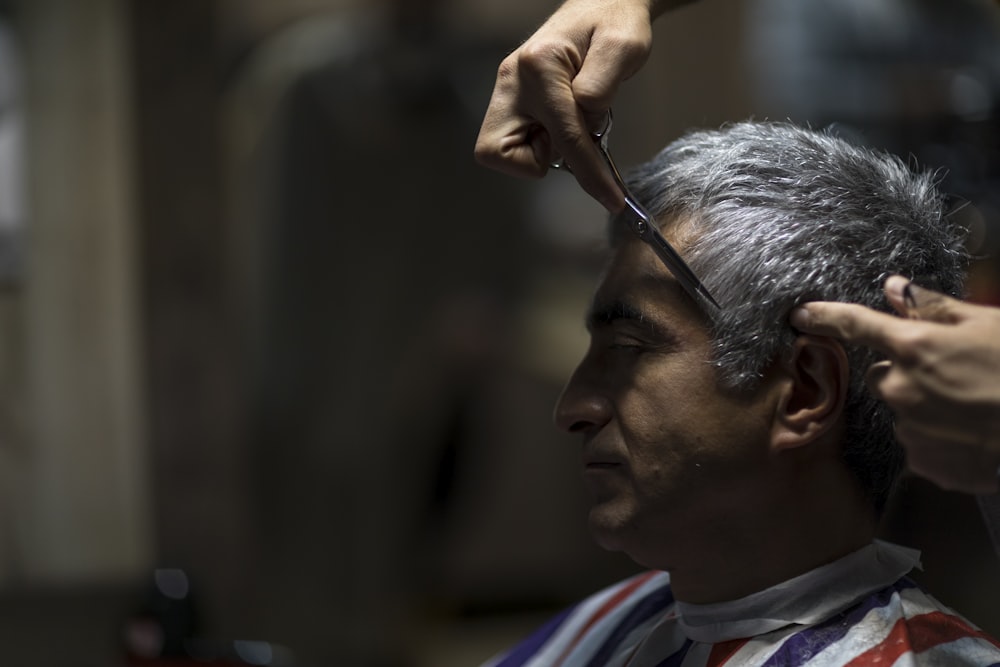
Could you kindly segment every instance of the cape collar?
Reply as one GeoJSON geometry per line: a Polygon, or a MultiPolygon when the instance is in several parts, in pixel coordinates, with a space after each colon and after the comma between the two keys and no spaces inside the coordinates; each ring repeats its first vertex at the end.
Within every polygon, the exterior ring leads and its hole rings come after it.
{"type": "Polygon", "coordinates": [[[763,634],[793,624],[811,625],[826,619],[874,592],[892,584],[915,567],[920,569],[920,551],[877,540],[872,543],[833,562],[766,589],[737,600],[710,604],[693,604],[677,601],[678,623],[686,636],[698,642],[713,643],[763,634]]]}

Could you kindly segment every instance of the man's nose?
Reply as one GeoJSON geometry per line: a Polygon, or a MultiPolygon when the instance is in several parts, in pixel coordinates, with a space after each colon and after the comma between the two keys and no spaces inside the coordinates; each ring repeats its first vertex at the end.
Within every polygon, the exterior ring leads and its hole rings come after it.
{"type": "Polygon", "coordinates": [[[581,366],[572,376],[559,397],[554,412],[554,420],[558,428],[571,433],[578,433],[600,429],[610,420],[612,412],[610,400],[586,374],[581,366]]]}

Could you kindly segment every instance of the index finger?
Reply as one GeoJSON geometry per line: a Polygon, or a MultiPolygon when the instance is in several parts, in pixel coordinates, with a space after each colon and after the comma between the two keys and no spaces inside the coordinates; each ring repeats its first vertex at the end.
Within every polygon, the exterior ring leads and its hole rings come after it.
{"type": "Polygon", "coordinates": [[[624,207],[624,194],[616,183],[598,147],[597,142],[587,127],[581,113],[572,127],[567,124],[559,125],[560,119],[554,118],[546,124],[546,119],[542,121],[546,128],[550,128],[549,135],[554,151],[560,156],[584,191],[599,202],[611,213],[616,213],[624,207]],[[585,134],[576,134],[581,126],[585,134]]]}
{"type": "Polygon", "coordinates": [[[810,302],[795,308],[790,315],[790,323],[801,332],[834,337],[849,343],[860,344],[894,357],[898,355],[897,341],[901,338],[906,330],[916,324],[911,320],[905,320],[895,316],[880,312],[859,304],[832,302],[810,302]]]}
{"type": "Polygon", "coordinates": [[[624,204],[624,196],[614,180],[601,154],[594,136],[590,131],[584,110],[574,103],[570,104],[561,103],[553,99],[538,112],[539,123],[546,129],[553,150],[568,167],[584,191],[601,203],[606,209],[613,213],[619,211],[624,204]]]}

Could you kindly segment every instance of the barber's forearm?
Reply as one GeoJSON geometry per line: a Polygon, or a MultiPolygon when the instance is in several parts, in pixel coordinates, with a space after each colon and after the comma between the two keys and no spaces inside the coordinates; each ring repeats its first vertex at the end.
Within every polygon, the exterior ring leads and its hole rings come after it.
{"type": "MultiPolygon", "coordinates": [[[[686,5],[693,4],[699,0],[630,0],[631,4],[642,6],[644,5],[648,7],[651,18],[655,19],[665,13],[686,5]]],[[[572,0],[563,0],[563,5],[572,0]]]]}

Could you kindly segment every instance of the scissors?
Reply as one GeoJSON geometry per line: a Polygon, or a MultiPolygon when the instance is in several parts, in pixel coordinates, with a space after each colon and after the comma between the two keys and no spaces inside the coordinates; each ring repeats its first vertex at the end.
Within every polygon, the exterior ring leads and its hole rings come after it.
{"type": "MultiPolygon", "coordinates": [[[[600,131],[591,134],[617,185],[623,193],[626,209],[622,214],[625,221],[636,236],[650,247],[690,296],[698,303],[703,301],[718,309],[722,309],[704,285],[677,252],[661,234],[651,216],[642,204],[638,202],[628,189],[608,149],[608,139],[612,126],[613,116],[609,107],[606,124],[600,131]]],[[[566,170],[572,173],[570,166],[561,159],[551,164],[553,168],[566,170]]]]}

